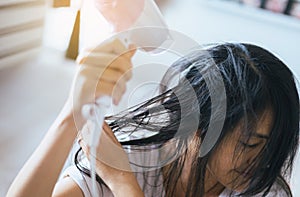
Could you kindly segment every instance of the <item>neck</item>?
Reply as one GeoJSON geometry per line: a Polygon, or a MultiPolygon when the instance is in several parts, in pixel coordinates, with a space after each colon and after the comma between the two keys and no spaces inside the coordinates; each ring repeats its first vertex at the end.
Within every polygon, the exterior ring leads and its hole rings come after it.
{"type": "MultiPolygon", "coordinates": [[[[183,166],[182,172],[175,188],[176,188],[175,195],[176,197],[180,197],[185,196],[188,186],[189,177],[192,166],[193,161],[195,157],[195,154],[197,154],[197,151],[193,150],[193,143],[190,144],[192,144],[189,148],[189,150],[186,156],[186,159],[183,166]]],[[[207,166],[205,177],[205,181],[204,188],[205,192],[204,193],[204,197],[217,197],[222,193],[225,188],[225,186],[220,183],[216,178],[210,169],[207,166]]],[[[165,179],[167,175],[164,173],[168,171],[168,170],[170,166],[165,166],[163,169],[163,173],[165,179]]]]}
{"type": "MultiPolygon", "coordinates": [[[[213,173],[210,169],[211,168],[207,167],[206,170],[204,187],[205,193],[204,191],[204,196],[207,197],[217,197],[222,193],[225,188],[225,186],[220,183],[216,178],[213,173]]],[[[187,154],[187,156],[183,169],[182,173],[176,187],[179,190],[177,191],[176,192],[177,196],[185,196],[188,186],[187,186],[189,178],[190,170],[192,166],[193,157],[191,154],[187,154]]]]}

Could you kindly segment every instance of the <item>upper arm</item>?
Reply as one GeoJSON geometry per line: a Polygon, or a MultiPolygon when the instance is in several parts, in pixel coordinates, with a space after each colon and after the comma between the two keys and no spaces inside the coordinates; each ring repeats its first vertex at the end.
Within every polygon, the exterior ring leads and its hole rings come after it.
{"type": "Polygon", "coordinates": [[[80,188],[72,178],[68,176],[65,177],[59,181],[57,183],[54,189],[52,196],[55,197],[84,197],[84,195],[81,189],[80,188]]]}

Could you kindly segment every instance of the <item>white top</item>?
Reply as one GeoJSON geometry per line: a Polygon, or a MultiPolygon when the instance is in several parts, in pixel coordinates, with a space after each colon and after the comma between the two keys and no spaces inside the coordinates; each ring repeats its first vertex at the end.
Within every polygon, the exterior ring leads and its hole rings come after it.
{"type": "MultiPolygon", "coordinates": [[[[90,177],[81,172],[74,165],[69,167],[63,172],[63,177],[69,176],[70,177],[74,180],[81,189],[84,194],[85,197],[92,197],[91,190],[92,192],[92,182],[90,177]]],[[[275,182],[267,196],[268,197],[287,197],[287,195],[285,191],[275,182]]],[[[99,196],[112,197],[114,197],[112,193],[107,187],[103,186],[101,191],[101,187],[97,183],[97,189],[99,196]]],[[[230,190],[226,189],[218,196],[221,197],[229,197],[231,192],[230,190]]],[[[145,197],[152,195],[152,192],[148,192],[146,191],[151,191],[151,187],[149,186],[147,189],[147,186],[144,190],[145,197]]],[[[137,177],[138,182],[141,187],[145,181],[142,177],[137,177]]],[[[147,179],[147,184],[145,185],[150,185],[152,180],[147,179]]],[[[165,192],[161,194],[154,195],[155,196],[165,196],[165,192]]],[[[262,193],[258,194],[253,197],[261,197],[262,193]]],[[[236,193],[232,192],[233,196],[238,193],[236,193]]]]}

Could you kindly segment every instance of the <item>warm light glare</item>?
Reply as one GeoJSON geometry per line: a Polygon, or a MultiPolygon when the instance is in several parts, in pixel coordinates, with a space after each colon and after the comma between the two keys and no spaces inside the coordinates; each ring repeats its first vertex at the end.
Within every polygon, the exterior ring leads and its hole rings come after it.
{"type": "Polygon", "coordinates": [[[80,42],[80,46],[81,50],[83,48],[96,46],[102,41],[106,38],[112,33],[112,29],[110,25],[96,8],[95,5],[94,0],[85,0],[82,7],[81,12],[81,31],[80,42]]]}

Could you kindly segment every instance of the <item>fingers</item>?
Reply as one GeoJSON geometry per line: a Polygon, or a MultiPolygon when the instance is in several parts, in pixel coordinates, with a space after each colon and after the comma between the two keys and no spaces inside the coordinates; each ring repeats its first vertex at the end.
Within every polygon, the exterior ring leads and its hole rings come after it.
{"type": "Polygon", "coordinates": [[[119,70],[111,69],[103,69],[95,67],[83,66],[80,71],[78,79],[81,79],[82,83],[81,87],[78,87],[81,93],[80,94],[84,96],[87,103],[90,103],[97,99],[100,96],[107,95],[111,96],[114,100],[114,104],[118,104],[121,98],[126,90],[126,85],[127,81],[131,78],[131,71],[124,73],[119,70]]]}
{"type": "MultiPolygon", "coordinates": [[[[121,145],[113,133],[109,126],[105,123],[103,125],[103,129],[101,133],[101,136],[99,140],[99,144],[97,148],[97,155],[95,155],[97,159],[97,166],[101,168],[109,167],[125,171],[131,171],[127,154],[126,154],[121,145]]],[[[90,148],[87,144],[88,137],[86,136],[90,136],[92,130],[92,126],[86,125],[85,124],[82,131],[78,137],[78,142],[86,156],[88,157],[88,159],[91,157],[90,152],[90,148]]],[[[91,121],[90,123],[86,123],[89,124],[93,124],[91,121]]]]}
{"type": "MultiPolygon", "coordinates": [[[[112,41],[112,39],[109,39],[105,41],[98,46],[89,50],[97,53],[108,53],[121,54],[128,50],[125,45],[124,45],[120,39],[115,39],[114,37],[112,41]]],[[[88,50],[90,49],[86,49],[88,50]]]]}
{"type": "MultiPolygon", "coordinates": [[[[89,147],[87,144],[94,128],[94,122],[88,120],[81,131],[82,132],[79,132],[77,137],[79,145],[82,147],[83,151],[87,153],[88,156],[89,152],[89,147]]],[[[121,144],[120,143],[112,131],[108,124],[104,121],[103,124],[103,129],[101,133],[101,137],[104,137],[105,141],[110,141],[118,147],[122,148],[121,144]]],[[[99,141],[99,145],[101,143],[100,139],[99,141]]]]}
{"type": "Polygon", "coordinates": [[[126,74],[129,79],[131,78],[131,72],[132,66],[131,59],[128,57],[132,55],[131,51],[127,56],[127,53],[122,56],[123,55],[118,56],[113,54],[105,53],[91,53],[83,52],[78,56],[77,61],[79,64],[83,64],[88,66],[97,68],[102,69],[113,69],[121,72],[126,74]]]}
{"type": "Polygon", "coordinates": [[[120,145],[121,146],[120,142],[119,142],[114,134],[111,129],[109,125],[104,121],[103,126],[103,133],[104,131],[106,135],[109,136],[111,140],[115,143],[120,145]]]}
{"type": "MultiPolygon", "coordinates": [[[[120,57],[113,56],[110,54],[91,54],[90,56],[84,57],[82,58],[85,60],[80,60],[81,64],[83,64],[82,66],[82,70],[86,69],[90,69],[93,70],[93,73],[97,74],[99,77],[104,75],[103,72],[105,70],[109,72],[111,70],[116,72],[120,72],[120,75],[117,75],[120,77],[124,75],[124,77],[129,81],[132,76],[132,70],[131,72],[132,66],[130,60],[120,57]],[[112,58],[113,57],[116,59],[112,60],[112,58]]],[[[108,75],[108,77],[113,77],[113,75],[108,75]]]]}
{"type": "Polygon", "coordinates": [[[137,48],[134,44],[130,44],[132,45],[129,45],[129,50],[126,51],[128,52],[124,53],[124,57],[125,56],[130,59],[133,57],[136,52],[137,48]]]}
{"type": "Polygon", "coordinates": [[[107,42],[99,46],[92,50],[85,50],[78,55],[77,59],[77,63],[80,64],[85,64],[90,66],[110,68],[119,70],[124,73],[128,72],[132,67],[131,60],[131,59],[134,55],[136,51],[136,49],[135,45],[131,44],[128,49],[122,44],[120,40],[116,39],[111,42],[107,42]]]}
{"type": "Polygon", "coordinates": [[[116,39],[112,40],[108,40],[106,41],[100,45],[94,48],[88,48],[83,51],[86,53],[103,53],[119,55],[123,55],[130,59],[131,58],[132,58],[136,51],[136,47],[137,48],[134,44],[130,44],[128,47],[128,49],[119,39],[116,39]]]}
{"type": "MultiPolygon", "coordinates": [[[[101,45],[92,50],[87,50],[79,55],[77,59],[77,62],[82,65],[79,75],[83,75],[85,79],[86,87],[92,89],[92,91],[90,91],[79,88],[83,92],[81,93],[88,92],[92,95],[83,96],[86,98],[93,98],[95,95],[94,101],[99,96],[108,95],[112,97],[114,104],[118,104],[126,90],[126,83],[131,79],[132,75],[132,68],[131,57],[135,54],[136,50],[134,45],[131,45],[129,49],[127,49],[120,40],[115,39],[115,40],[108,42],[101,45]]],[[[86,99],[88,103],[94,100],[86,99]]]]}
{"type": "Polygon", "coordinates": [[[126,90],[126,86],[125,83],[119,82],[116,84],[112,83],[108,83],[105,81],[100,81],[98,86],[96,90],[95,97],[96,98],[98,98],[104,95],[108,95],[112,97],[113,101],[114,104],[118,104],[120,101],[122,97],[126,90]]]}

